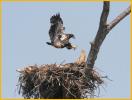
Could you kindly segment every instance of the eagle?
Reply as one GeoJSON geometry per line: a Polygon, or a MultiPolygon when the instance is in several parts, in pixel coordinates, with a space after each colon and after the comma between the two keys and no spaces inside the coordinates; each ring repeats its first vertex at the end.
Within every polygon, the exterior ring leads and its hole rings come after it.
{"type": "Polygon", "coordinates": [[[63,25],[63,21],[61,17],[60,18],[60,13],[53,15],[50,19],[50,23],[51,25],[49,31],[49,35],[51,42],[46,42],[47,44],[52,46],[56,48],[65,48],[66,47],[68,49],[74,49],[75,50],[77,46],[72,44],[69,42],[70,38],[75,38],[74,34],[71,34],[67,33],[67,34],[63,31],[65,31],[65,27],[63,25]]]}

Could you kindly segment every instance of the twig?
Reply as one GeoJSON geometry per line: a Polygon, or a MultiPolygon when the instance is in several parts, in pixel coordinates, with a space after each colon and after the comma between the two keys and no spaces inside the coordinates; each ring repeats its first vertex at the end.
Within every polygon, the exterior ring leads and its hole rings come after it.
{"type": "Polygon", "coordinates": [[[61,85],[72,95],[72,96],[76,98],[76,96],[72,93],[71,93],[69,89],[66,88],[64,84],[61,85]]]}

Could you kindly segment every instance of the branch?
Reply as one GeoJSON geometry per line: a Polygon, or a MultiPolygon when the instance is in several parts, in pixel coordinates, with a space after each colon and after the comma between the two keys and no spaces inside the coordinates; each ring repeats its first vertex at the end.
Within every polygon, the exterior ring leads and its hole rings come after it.
{"type": "Polygon", "coordinates": [[[124,18],[128,15],[130,14],[131,10],[131,6],[130,6],[120,14],[112,21],[108,24],[108,29],[110,30],[114,27],[124,18]]]}
{"type": "Polygon", "coordinates": [[[109,1],[104,1],[102,14],[101,15],[99,27],[97,34],[94,40],[91,44],[91,48],[89,54],[88,53],[87,63],[90,68],[93,68],[96,58],[97,60],[97,55],[99,51],[99,49],[106,35],[105,36],[106,30],[105,31],[106,27],[107,18],[109,13],[109,9],[110,5],[109,1]]]}
{"type": "Polygon", "coordinates": [[[126,10],[125,10],[111,22],[108,24],[107,25],[107,20],[109,13],[110,6],[110,2],[108,1],[104,1],[103,5],[103,9],[100,19],[99,29],[98,30],[96,36],[94,40],[91,44],[91,48],[89,53],[88,56],[87,60],[87,64],[89,68],[93,68],[93,67],[95,63],[95,61],[97,58],[98,53],[101,46],[106,36],[110,31],[113,27],[114,27],[123,19],[128,15],[129,15],[131,11],[129,6],[126,10]]]}

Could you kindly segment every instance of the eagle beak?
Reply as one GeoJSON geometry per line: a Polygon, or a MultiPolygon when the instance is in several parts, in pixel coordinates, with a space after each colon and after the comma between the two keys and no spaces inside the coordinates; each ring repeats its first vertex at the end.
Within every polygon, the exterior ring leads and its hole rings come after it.
{"type": "Polygon", "coordinates": [[[75,39],[75,38],[74,34],[72,38],[75,39]]]}
{"type": "Polygon", "coordinates": [[[75,38],[74,34],[71,34],[71,38],[75,39],[75,38]]]}
{"type": "Polygon", "coordinates": [[[71,38],[75,39],[75,38],[74,34],[68,34],[69,40],[71,38]]]}

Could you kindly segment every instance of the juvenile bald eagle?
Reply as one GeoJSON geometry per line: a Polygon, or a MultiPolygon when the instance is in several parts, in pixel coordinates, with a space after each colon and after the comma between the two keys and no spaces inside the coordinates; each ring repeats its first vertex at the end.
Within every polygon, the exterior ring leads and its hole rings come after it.
{"type": "Polygon", "coordinates": [[[63,22],[60,16],[60,14],[55,14],[57,15],[53,15],[50,19],[51,27],[50,25],[49,34],[51,42],[46,42],[47,44],[52,46],[56,48],[62,48],[66,47],[68,49],[73,49],[71,48],[75,49],[76,47],[76,46],[71,44],[69,41],[70,38],[74,38],[76,37],[72,34],[68,34],[64,33],[65,27],[63,26],[63,22]]]}

